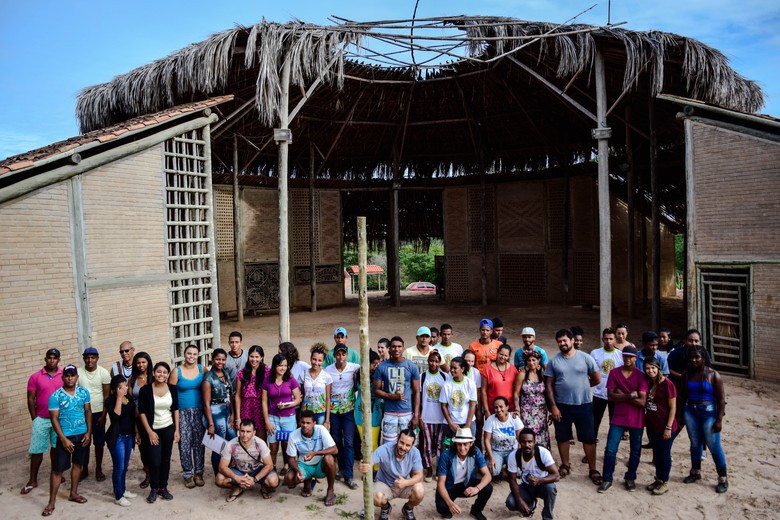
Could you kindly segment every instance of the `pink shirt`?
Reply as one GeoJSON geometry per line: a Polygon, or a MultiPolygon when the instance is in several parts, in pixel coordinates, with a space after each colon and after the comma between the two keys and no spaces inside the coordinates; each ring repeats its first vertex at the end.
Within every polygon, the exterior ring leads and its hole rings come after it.
{"type": "Polygon", "coordinates": [[[37,417],[49,419],[50,417],[48,404],[50,396],[58,389],[62,387],[62,369],[58,367],[54,376],[51,376],[44,368],[32,374],[28,380],[27,391],[35,394],[35,409],[37,417]]]}
{"type": "MultiPolygon", "coordinates": [[[[617,368],[610,371],[607,382],[607,389],[613,391],[618,389],[625,394],[629,394],[634,391],[647,393],[648,389],[646,378],[643,372],[635,368],[627,379],[623,374],[622,369],[617,368]]],[[[615,402],[614,412],[611,419],[610,423],[619,426],[631,428],[642,428],[644,424],[644,407],[638,407],[626,402],[615,402]]]]}

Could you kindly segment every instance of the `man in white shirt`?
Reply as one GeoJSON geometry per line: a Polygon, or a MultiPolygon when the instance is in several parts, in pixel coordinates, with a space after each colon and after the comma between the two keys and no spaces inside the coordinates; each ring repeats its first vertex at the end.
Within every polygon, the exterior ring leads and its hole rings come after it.
{"type": "Polygon", "coordinates": [[[463,348],[460,344],[452,342],[453,330],[452,325],[445,323],[439,327],[440,342],[434,348],[439,351],[442,357],[441,363],[439,368],[445,373],[449,373],[449,364],[452,359],[463,354],[463,348]]]}
{"type": "Polygon", "coordinates": [[[602,333],[602,341],[603,347],[595,349],[590,353],[591,357],[595,360],[600,372],[600,383],[593,387],[593,400],[594,428],[596,436],[598,436],[598,432],[605,410],[609,409],[609,417],[612,417],[614,409],[614,403],[609,402],[607,392],[606,384],[608,377],[610,371],[623,365],[623,360],[621,351],[616,348],[616,337],[614,329],[610,328],[606,328],[602,333]]]}
{"type": "Polygon", "coordinates": [[[431,332],[429,328],[425,326],[418,327],[416,338],[417,342],[416,345],[408,348],[404,352],[404,358],[410,361],[416,365],[420,374],[424,373],[428,369],[427,364],[428,356],[433,349],[431,346],[431,332]]]}
{"type": "Polygon", "coordinates": [[[290,469],[286,474],[284,480],[289,489],[295,488],[298,484],[303,483],[302,497],[308,497],[312,496],[312,479],[327,478],[327,489],[325,501],[326,506],[335,506],[336,498],[334,490],[334,485],[337,467],[335,458],[338,452],[335,442],[328,431],[324,426],[315,424],[314,413],[310,410],[301,411],[300,427],[289,435],[286,452],[290,469]]]}
{"type": "Polygon", "coordinates": [[[510,493],[507,498],[505,504],[510,511],[518,511],[524,516],[528,517],[532,516],[536,507],[536,498],[541,498],[545,504],[542,513],[542,520],[553,520],[553,510],[557,494],[556,482],[560,480],[558,470],[550,451],[543,447],[536,444],[534,431],[530,428],[524,428],[519,434],[519,447],[511,453],[507,461],[507,470],[509,474],[510,493]]]}

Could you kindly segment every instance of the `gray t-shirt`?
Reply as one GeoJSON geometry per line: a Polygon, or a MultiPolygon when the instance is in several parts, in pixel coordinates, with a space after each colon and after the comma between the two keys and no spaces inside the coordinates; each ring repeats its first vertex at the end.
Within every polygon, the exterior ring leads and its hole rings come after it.
{"type": "Polygon", "coordinates": [[[379,465],[376,479],[386,484],[392,488],[397,478],[409,478],[414,471],[421,471],[423,470],[420,452],[417,447],[412,447],[411,449],[401,461],[397,460],[395,453],[396,443],[387,443],[378,447],[373,454],[372,458],[372,462],[379,465]]]}
{"type": "Polygon", "coordinates": [[[248,349],[242,349],[242,354],[238,357],[234,358],[230,352],[228,352],[224,369],[228,374],[232,384],[235,389],[238,372],[244,368],[248,359],[248,349]]]}
{"type": "Polygon", "coordinates": [[[557,403],[569,405],[579,405],[593,402],[589,378],[589,374],[599,371],[599,367],[590,355],[580,351],[576,351],[574,356],[567,358],[560,353],[553,357],[548,364],[544,372],[545,376],[554,378],[554,395],[557,403]]]}

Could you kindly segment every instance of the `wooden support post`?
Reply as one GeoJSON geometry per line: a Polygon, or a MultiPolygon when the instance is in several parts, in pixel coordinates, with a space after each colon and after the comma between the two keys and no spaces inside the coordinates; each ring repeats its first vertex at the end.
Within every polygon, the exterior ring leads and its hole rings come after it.
{"type": "MultiPolygon", "coordinates": [[[[359,294],[359,325],[360,359],[361,368],[360,373],[362,426],[362,459],[369,462],[372,457],[373,445],[371,405],[371,399],[369,325],[369,309],[367,293],[367,250],[366,217],[357,217],[358,237],[359,294]]],[[[363,476],[363,497],[365,518],[374,519],[373,493],[373,476],[370,472],[363,476]]]]}
{"type": "Polygon", "coordinates": [[[687,118],[684,122],[685,144],[686,202],[685,266],[687,327],[699,327],[698,298],[698,287],[696,281],[696,267],[695,260],[696,256],[695,215],[694,192],[694,165],[693,130],[691,121],[687,118]]]}
{"type": "Polygon", "coordinates": [[[206,175],[205,182],[205,186],[207,190],[208,221],[207,236],[208,240],[210,257],[209,262],[209,277],[211,285],[211,303],[210,314],[212,318],[211,325],[211,348],[215,349],[220,347],[221,338],[220,331],[220,323],[219,298],[214,296],[218,294],[218,280],[216,236],[216,217],[214,209],[214,192],[212,182],[212,161],[211,138],[211,129],[208,124],[203,129],[204,153],[205,160],[204,171],[206,175]]]}
{"type": "Polygon", "coordinates": [[[388,262],[392,279],[392,283],[388,288],[391,298],[391,302],[394,307],[400,307],[401,303],[400,294],[400,250],[399,227],[399,185],[394,183],[391,194],[391,205],[390,246],[387,252],[388,262]]]}
{"type": "Polygon", "coordinates": [[[487,305],[488,301],[487,296],[487,265],[486,250],[487,248],[485,226],[486,220],[486,193],[485,178],[486,174],[484,166],[480,160],[480,167],[481,171],[480,178],[480,244],[481,266],[481,302],[483,307],[487,305]]]}
{"type": "Polygon", "coordinates": [[[661,257],[660,214],[657,163],[657,139],[655,115],[655,98],[649,97],[648,107],[650,142],[650,162],[651,200],[652,224],[652,295],[651,328],[656,331],[660,328],[661,312],[661,293],[660,289],[661,257]]]}
{"type": "Polygon", "coordinates": [[[626,173],[626,179],[628,216],[627,223],[628,228],[627,233],[627,272],[628,276],[627,299],[627,312],[630,318],[635,318],[636,267],[635,250],[635,236],[636,232],[635,227],[635,191],[634,182],[636,174],[635,167],[633,143],[633,137],[631,127],[631,104],[627,103],[625,109],[625,140],[628,169],[626,173]]]}
{"type": "Polygon", "coordinates": [[[310,143],[309,183],[309,257],[311,273],[310,290],[310,307],[312,313],[317,311],[316,269],[316,260],[315,249],[317,242],[314,237],[317,230],[315,223],[315,199],[316,195],[315,188],[315,153],[313,143],[310,143]]]}
{"type": "MultiPolygon", "coordinates": [[[[288,213],[288,150],[291,137],[280,135],[278,142],[278,193],[279,215],[279,343],[286,342],[290,340],[290,315],[289,254],[288,213]]],[[[286,56],[282,67],[281,78],[281,103],[279,109],[279,135],[289,131],[288,126],[289,94],[290,70],[291,66],[290,57],[286,56]]]]}
{"type": "Polygon", "coordinates": [[[237,318],[238,323],[242,323],[244,318],[244,296],[243,269],[243,239],[242,227],[240,223],[240,197],[238,180],[239,170],[238,147],[238,137],[234,133],[233,142],[233,187],[232,191],[233,201],[233,214],[234,266],[237,318]]]}
{"type": "Polygon", "coordinates": [[[562,265],[563,301],[564,306],[568,305],[569,295],[569,248],[570,220],[571,211],[570,204],[570,178],[567,170],[563,179],[563,209],[564,213],[563,230],[562,265]]]}
{"type": "Polygon", "coordinates": [[[611,326],[612,320],[611,253],[611,226],[609,184],[609,140],[612,130],[608,127],[606,119],[607,101],[605,71],[603,57],[597,49],[595,57],[595,71],[597,114],[597,127],[593,132],[595,137],[598,141],[598,191],[599,225],[599,250],[600,254],[599,271],[599,283],[600,326],[601,330],[611,326]]]}

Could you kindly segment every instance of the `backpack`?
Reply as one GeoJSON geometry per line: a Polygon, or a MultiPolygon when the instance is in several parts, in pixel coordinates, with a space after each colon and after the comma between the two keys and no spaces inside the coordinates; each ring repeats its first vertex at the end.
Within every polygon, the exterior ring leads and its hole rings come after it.
{"type": "MultiPolygon", "coordinates": [[[[546,470],[546,467],[542,461],[540,447],[538,444],[535,444],[534,449],[534,458],[536,462],[537,467],[541,470],[546,470]]],[[[519,446],[515,453],[517,467],[519,471],[522,467],[522,455],[519,446]]]]}

